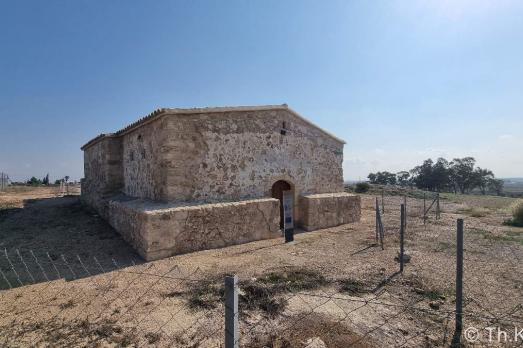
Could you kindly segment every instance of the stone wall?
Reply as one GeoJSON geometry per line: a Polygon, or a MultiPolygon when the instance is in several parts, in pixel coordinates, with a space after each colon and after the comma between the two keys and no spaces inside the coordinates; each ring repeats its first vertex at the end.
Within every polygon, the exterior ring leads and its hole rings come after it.
{"type": "Polygon", "coordinates": [[[162,159],[165,154],[164,139],[167,139],[167,133],[164,127],[164,121],[160,119],[155,122],[148,123],[122,136],[121,138],[123,150],[123,186],[122,191],[127,195],[133,197],[146,198],[154,200],[165,198],[163,194],[165,178],[167,168],[162,166],[162,159]]]}
{"type": "Polygon", "coordinates": [[[161,157],[161,166],[163,172],[160,195],[155,198],[163,201],[218,202],[271,197],[271,187],[277,180],[284,180],[290,183],[294,192],[294,219],[299,223],[299,212],[298,197],[302,194],[311,194],[343,191],[343,175],[342,171],[343,143],[331,137],[297,117],[287,109],[272,110],[190,114],[186,115],[164,116],[160,121],[164,132],[161,157]],[[285,135],[280,133],[285,125],[285,135]]]}
{"type": "Polygon", "coordinates": [[[360,196],[343,193],[332,193],[326,194],[305,195],[300,197],[299,202],[301,207],[300,214],[300,222],[303,229],[309,231],[336,226],[359,221],[361,216],[361,200],[360,196]]]}
{"type": "Polygon", "coordinates": [[[117,173],[121,176],[109,186],[115,193],[122,192],[131,197],[146,198],[156,201],[213,203],[270,197],[272,185],[279,180],[285,180],[293,186],[295,220],[300,220],[298,197],[303,194],[313,194],[343,191],[343,176],[342,172],[343,144],[295,115],[285,107],[275,109],[179,114],[165,114],[117,136],[106,138],[86,148],[86,181],[105,183],[105,170],[89,164],[92,155],[114,157],[119,160],[117,173]],[[109,139],[113,147],[105,146],[109,139]]]}
{"type": "Polygon", "coordinates": [[[262,111],[252,111],[181,115],[174,117],[165,116],[165,127],[169,133],[164,145],[166,151],[162,159],[162,167],[166,169],[166,190],[164,199],[171,201],[181,200],[194,201],[232,201],[270,196],[270,191],[274,182],[282,179],[290,182],[295,188],[296,199],[300,194],[310,194],[343,191],[342,161],[343,157],[343,144],[330,137],[296,117],[287,110],[266,110],[262,111]],[[286,135],[280,134],[285,122],[286,135]]]}
{"type": "Polygon", "coordinates": [[[84,171],[85,177],[82,181],[82,200],[99,211],[102,216],[107,217],[106,212],[106,202],[103,197],[111,196],[123,186],[122,149],[120,139],[112,137],[106,137],[95,144],[84,150],[84,171]]]}
{"type": "Polygon", "coordinates": [[[154,260],[182,253],[215,248],[244,243],[257,240],[280,237],[279,224],[279,201],[275,199],[263,199],[226,203],[194,205],[183,205],[152,203],[145,200],[137,199],[129,200],[124,198],[109,201],[109,222],[138,252],[145,260],[154,260]]]}
{"type": "Polygon", "coordinates": [[[122,164],[121,160],[122,154],[122,148],[119,138],[107,137],[98,142],[84,151],[84,163],[85,183],[90,191],[94,191],[102,193],[109,193],[121,187],[123,179],[122,174],[122,164]]]}

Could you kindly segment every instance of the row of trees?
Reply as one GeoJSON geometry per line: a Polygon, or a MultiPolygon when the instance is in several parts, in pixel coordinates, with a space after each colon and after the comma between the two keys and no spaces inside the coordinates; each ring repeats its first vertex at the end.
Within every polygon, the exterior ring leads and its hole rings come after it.
{"type": "Polygon", "coordinates": [[[501,195],[503,190],[503,181],[496,178],[491,170],[485,169],[480,167],[476,167],[476,161],[473,157],[455,158],[450,162],[443,158],[438,158],[436,162],[431,159],[427,159],[420,165],[415,167],[409,171],[402,171],[395,174],[385,171],[383,172],[371,173],[367,177],[372,184],[395,185],[414,187],[425,190],[441,192],[442,191],[468,193],[477,188],[484,194],[488,191],[501,195]]]}
{"type": "MultiPolygon", "coordinates": [[[[27,180],[26,184],[30,186],[42,186],[42,185],[46,186],[50,185],[49,173],[45,175],[43,179],[39,179],[33,176],[28,180],[27,180]]],[[[54,184],[56,185],[60,185],[61,181],[62,182],[68,183],[70,177],[66,175],[63,179],[59,179],[55,180],[54,184]]]]}

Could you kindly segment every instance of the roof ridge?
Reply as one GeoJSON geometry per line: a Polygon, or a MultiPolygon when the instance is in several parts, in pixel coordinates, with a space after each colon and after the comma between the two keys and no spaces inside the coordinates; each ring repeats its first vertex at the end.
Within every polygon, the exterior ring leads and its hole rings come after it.
{"type": "Polygon", "coordinates": [[[134,122],[133,122],[113,133],[102,133],[89,141],[80,148],[83,150],[92,145],[105,137],[115,137],[123,135],[128,132],[163,115],[174,114],[190,114],[207,113],[230,112],[255,111],[268,110],[286,110],[288,111],[303,121],[321,131],[325,134],[340,142],[345,143],[344,141],[331,134],[303,117],[295,111],[288,107],[286,103],[278,105],[239,106],[206,107],[182,108],[159,108],[134,122]]]}

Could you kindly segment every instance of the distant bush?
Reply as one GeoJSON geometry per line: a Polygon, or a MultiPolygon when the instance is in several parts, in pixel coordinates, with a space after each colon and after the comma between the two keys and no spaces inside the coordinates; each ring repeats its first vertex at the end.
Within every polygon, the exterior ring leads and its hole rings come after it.
{"type": "Polygon", "coordinates": [[[30,186],[37,186],[42,185],[42,180],[38,179],[37,178],[33,176],[34,177],[30,177],[32,178],[28,180],[26,184],[30,186]]]}
{"type": "Polygon", "coordinates": [[[508,225],[515,226],[523,227],[523,199],[521,199],[517,201],[512,205],[512,212],[513,218],[504,222],[504,224],[508,225]]]}
{"type": "Polygon", "coordinates": [[[368,183],[364,182],[359,182],[361,183],[357,183],[355,187],[355,192],[358,193],[365,193],[369,191],[370,187],[370,186],[368,183]]]}
{"type": "Polygon", "coordinates": [[[473,207],[470,212],[470,216],[473,217],[485,217],[488,213],[489,212],[488,209],[483,208],[479,207],[473,207]]]}
{"type": "Polygon", "coordinates": [[[513,220],[523,225],[523,200],[518,200],[512,207],[513,220]]]}

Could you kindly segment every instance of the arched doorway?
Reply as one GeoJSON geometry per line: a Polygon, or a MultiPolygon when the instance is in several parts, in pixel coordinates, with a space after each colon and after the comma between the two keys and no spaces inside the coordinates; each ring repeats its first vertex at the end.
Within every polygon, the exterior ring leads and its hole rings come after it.
{"type": "Polygon", "coordinates": [[[280,202],[280,228],[284,229],[284,191],[290,191],[292,190],[292,186],[287,182],[283,180],[279,180],[274,183],[271,190],[271,196],[274,198],[278,199],[280,202]]]}

